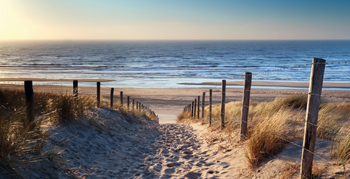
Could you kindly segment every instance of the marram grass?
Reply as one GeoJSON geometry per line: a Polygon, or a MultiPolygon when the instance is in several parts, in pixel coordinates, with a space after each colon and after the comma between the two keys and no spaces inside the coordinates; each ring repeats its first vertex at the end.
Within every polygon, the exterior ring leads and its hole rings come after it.
{"type": "MultiPolygon", "coordinates": [[[[303,138],[305,121],[307,102],[307,95],[293,95],[277,99],[269,102],[250,102],[248,118],[247,146],[246,155],[248,165],[251,169],[259,166],[263,159],[269,156],[274,155],[281,151],[287,143],[295,138],[303,138]]],[[[349,118],[350,118],[350,102],[336,103],[329,103],[322,101],[321,102],[317,126],[317,137],[326,139],[335,140],[334,144],[332,148],[332,157],[340,161],[350,162],[350,136],[345,134],[350,134],[350,128],[344,126],[350,126],[349,118]]],[[[237,100],[236,102],[229,102],[225,104],[225,128],[221,131],[239,134],[241,118],[242,102],[237,100]]],[[[177,122],[200,122],[203,124],[208,124],[209,108],[208,105],[205,109],[205,117],[201,119],[192,118],[190,112],[184,112],[179,115],[177,122]]],[[[221,130],[221,104],[212,105],[212,121],[211,130],[221,130]]]]}

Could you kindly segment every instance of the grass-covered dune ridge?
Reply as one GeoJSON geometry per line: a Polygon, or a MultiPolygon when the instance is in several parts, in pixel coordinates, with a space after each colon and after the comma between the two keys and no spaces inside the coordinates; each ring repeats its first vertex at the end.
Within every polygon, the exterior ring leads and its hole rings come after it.
{"type": "MultiPolygon", "coordinates": [[[[56,178],[59,176],[66,177],[62,175],[73,176],[78,176],[78,174],[67,172],[62,172],[62,166],[58,163],[64,163],[62,159],[59,159],[60,152],[55,150],[55,144],[50,143],[54,134],[49,131],[56,128],[70,128],[73,126],[82,126],[87,125],[89,130],[97,130],[106,133],[114,126],[140,125],[143,125],[152,121],[156,121],[157,117],[152,115],[145,111],[133,110],[128,111],[126,108],[115,102],[115,109],[108,109],[109,101],[103,98],[101,100],[101,110],[108,111],[111,115],[119,118],[104,120],[109,115],[99,116],[99,109],[94,109],[96,98],[95,96],[79,96],[78,103],[75,103],[73,96],[67,93],[58,94],[52,93],[34,93],[34,111],[35,117],[33,122],[27,121],[25,107],[25,100],[24,91],[18,90],[0,89],[0,177],[29,178],[40,178],[41,175],[56,178]],[[107,125],[113,121],[116,123],[107,125]],[[28,126],[34,126],[32,129],[28,126]]],[[[63,140],[58,143],[62,145],[63,140]]]]}
{"type": "MultiPolygon", "coordinates": [[[[250,104],[248,119],[248,134],[245,142],[247,149],[245,153],[248,166],[252,169],[260,166],[260,164],[268,158],[276,155],[283,150],[286,145],[295,140],[302,139],[304,134],[305,117],[306,113],[307,99],[307,95],[294,95],[281,98],[277,98],[268,102],[257,102],[251,101],[250,104]]],[[[322,100],[319,113],[317,128],[317,137],[320,138],[333,141],[331,152],[331,157],[342,163],[349,164],[350,156],[350,147],[349,142],[350,124],[349,120],[350,116],[350,102],[328,102],[322,100]]],[[[207,129],[210,131],[219,131],[237,136],[237,140],[231,142],[240,143],[239,139],[242,105],[242,101],[234,101],[225,104],[225,128],[221,130],[221,104],[212,105],[212,125],[207,129]]],[[[177,123],[187,122],[199,122],[202,124],[208,124],[209,110],[209,105],[205,109],[205,117],[202,119],[193,119],[190,112],[184,112],[178,116],[177,123]]]]}

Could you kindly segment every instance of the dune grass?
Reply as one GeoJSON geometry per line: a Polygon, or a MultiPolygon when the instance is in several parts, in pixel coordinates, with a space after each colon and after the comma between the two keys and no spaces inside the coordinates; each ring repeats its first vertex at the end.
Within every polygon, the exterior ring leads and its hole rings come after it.
{"type": "Polygon", "coordinates": [[[182,113],[177,116],[177,123],[183,123],[184,121],[184,120],[192,118],[191,117],[191,113],[189,112],[182,111],[182,113]]]}
{"type": "Polygon", "coordinates": [[[77,101],[75,101],[74,97],[66,93],[67,94],[58,94],[53,98],[48,100],[49,111],[48,112],[53,119],[61,123],[65,123],[73,121],[75,118],[83,116],[85,110],[86,110],[95,106],[95,101],[94,97],[90,96],[79,96],[77,101]]]}
{"type": "MultiPolygon", "coordinates": [[[[265,158],[276,154],[281,151],[288,142],[298,138],[302,138],[304,129],[307,103],[307,95],[292,95],[282,98],[276,98],[275,100],[267,102],[250,102],[250,107],[248,117],[248,132],[246,141],[247,145],[246,155],[248,166],[252,169],[256,168],[265,158]]],[[[344,135],[350,133],[350,127],[344,127],[350,125],[348,121],[350,117],[350,103],[330,103],[321,101],[317,129],[317,137],[325,139],[335,140],[332,150],[332,156],[338,160],[349,163],[350,157],[350,135],[344,135]]],[[[230,132],[238,134],[240,129],[240,125],[242,105],[241,101],[229,102],[225,105],[225,127],[221,132],[230,132]]],[[[200,122],[204,124],[208,123],[209,107],[205,107],[205,119],[191,119],[191,112],[183,112],[179,115],[177,120],[179,123],[184,122],[200,122]]],[[[212,124],[209,130],[222,130],[219,128],[221,119],[220,115],[221,109],[220,104],[212,105],[212,124]]]]}
{"type": "MultiPolygon", "coordinates": [[[[129,105],[129,109],[128,109],[126,104],[122,105],[121,105],[120,101],[118,101],[113,104],[113,109],[118,111],[125,115],[125,117],[129,116],[130,118],[130,115],[135,118],[138,119],[141,117],[142,117],[148,120],[157,122],[158,120],[157,116],[156,116],[152,114],[148,111],[145,109],[140,109],[142,110],[136,109],[136,106],[132,107],[132,104],[129,105]]],[[[109,102],[108,100],[108,104],[109,106],[109,102]]],[[[108,108],[110,107],[104,106],[108,108]]]]}
{"type": "Polygon", "coordinates": [[[337,159],[337,162],[341,164],[348,163],[349,163],[350,159],[350,126],[345,126],[340,129],[340,130],[333,143],[332,147],[331,156],[336,159],[337,159]]]}
{"type": "Polygon", "coordinates": [[[287,120],[292,116],[293,112],[286,110],[280,110],[271,116],[260,119],[259,122],[254,122],[254,126],[251,129],[249,139],[247,142],[248,147],[246,152],[246,156],[249,168],[254,168],[259,165],[264,158],[268,156],[274,155],[280,152],[284,147],[287,142],[285,142],[291,138],[287,135],[288,131],[288,125],[287,120]]]}

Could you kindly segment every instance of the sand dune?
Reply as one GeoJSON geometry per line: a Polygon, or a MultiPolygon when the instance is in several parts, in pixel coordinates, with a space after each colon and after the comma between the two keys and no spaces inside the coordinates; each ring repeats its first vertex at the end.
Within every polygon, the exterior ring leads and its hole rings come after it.
{"type": "MultiPolygon", "coordinates": [[[[53,124],[46,124],[45,129],[48,134],[48,141],[44,151],[53,153],[53,160],[57,162],[48,172],[47,176],[55,176],[59,178],[76,177],[85,178],[279,178],[285,169],[284,166],[288,163],[300,160],[300,151],[290,145],[274,159],[270,159],[255,170],[248,170],[245,160],[246,143],[239,142],[236,134],[225,134],[217,132],[208,132],[207,125],[193,124],[174,124],[174,120],[184,107],[204,91],[208,91],[208,88],[188,89],[151,89],[115,88],[115,91],[123,91],[125,96],[130,95],[132,99],[138,100],[155,111],[160,117],[160,124],[140,118],[127,117],[119,112],[103,108],[87,110],[87,117],[79,120],[69,125],[53,124]]],[[[288,95],[292,93],[306,93],[306,90],[286,90],[256,89],[252,92],[252,100],[259,101],[268,101],[276,97],[288,95]]],[[[342,166],[332,165],[336,163],[325,156],[329,156],[329,141],[323,140],[318,140],[317,152],[323,155],[322,160],[317,161],[319,166],[327,166],[332,173],[326,176],[331,176],[335,173],[342,171],[342,166]],[[323,161],[324,157],[328,161],[323,161]]],[[[350,95],[350,91],[323,91],[325,95],[333,96],[324,99],[336,101],[346,100],[350,95]]],[[[59,93],[66,92],[70,93],[72,89],[68,87],[56,86],[35,86],[34,91],[55,92],[59,93]]],[[[228,101],[241,100],[242,91],[238,89],[228,89],[227,94],[228,101]]],[[[96,88],[79,88],[79,95],[95,95],[96,88]]],[[[220,89],[214,89],[214,103],[220,103],[220,89]]],[[[1,88],[23,89],[23,86],[9,85],[0,85],[1,88]]],[[[101,92],[104,97],[109,98],[109,88],[102,88],[101,92]]],[[[42,174],[28,171],[33,178],[40,178],[42,174]]],[[[117,95],[114,100],[119,100],[117,95]]]]}

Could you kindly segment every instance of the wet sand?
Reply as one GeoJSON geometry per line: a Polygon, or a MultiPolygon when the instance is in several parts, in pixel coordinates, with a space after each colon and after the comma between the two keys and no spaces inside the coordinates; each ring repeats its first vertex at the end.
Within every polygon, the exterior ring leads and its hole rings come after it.
{"type": "MultiPolygon", "coordinates": [[[[307,82],[285,82],[267,81],[252,81],[252,86],[274,87],[280,87],[299,88],[307,88],[309,87],[309,83],[307,82]]],[[[323,84],[323,88],[350,88],[350,83],[342,82],[324,82],[323,84]]],[[[203,83],[181,83],[179,84],[188,85],[199,85],[197,86],[206,85],[221,86],[221,82],[205,82],[203,83]]],[[[242,86],[243,81],[227,81],[227,86],[242,86]]]]}

